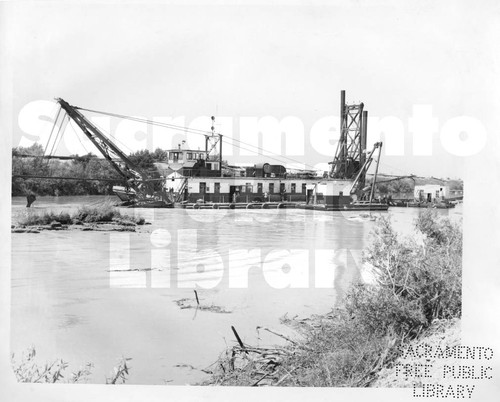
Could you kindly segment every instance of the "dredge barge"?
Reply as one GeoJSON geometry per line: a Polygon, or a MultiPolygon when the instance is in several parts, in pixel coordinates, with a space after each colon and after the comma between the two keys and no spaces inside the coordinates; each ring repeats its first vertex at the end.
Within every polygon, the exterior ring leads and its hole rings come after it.
{"type": "Polygon", "coordinates": [[[374,201],[374,191],[382,147],[382,142],[376,142],[369,153],[366,146],[367,134],[367,113],[362,103],[351,105],[345,104],[345,91],[341,91],[340,113],[341,131],[336,153],[328,171],[319,176],[315,170],[293,170],[281,165],[262,163],[249,167],[224,165],[222,157],[223,135],[214,132],[214,116],[211,131],[205,133],[205,151],[189,149],[180,143],[177,148],[166,151],[167,159],[155,163],[156,172],[152,173],[141,170],[105,135],[79,111],[84,109],[72,106],[63,100],[57,99],[60,105],[111,164],[123,179],[123,186],[116,186],[112,188],[125,206],[158,208],[175,207],[198,209],[215,209],[219,208],[240,209],[295,208],[331,211],[346,210],[383,211],[388,209],[388,204],[374,201]],[[368,169],[376,159],[375,178],[370,186],[365,186],[365,180],[368,169]]]}

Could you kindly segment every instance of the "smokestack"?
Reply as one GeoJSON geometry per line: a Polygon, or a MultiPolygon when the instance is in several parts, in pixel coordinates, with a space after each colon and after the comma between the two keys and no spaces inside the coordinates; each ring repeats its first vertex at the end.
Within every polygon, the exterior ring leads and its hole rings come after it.
{"type": "Polygon", "coordinates": [[[360,135],[361,157],[361,165],[365,162],[366,158],[367,133],[368,111],[363,111],[362,116],[361,128],[360,135]]]}
{"type": "Polygon", "coordinates": [[[342,128],[343,121],[344,117],[345,109],[345,90],[341,90],[340,110],[340,115],[341,123],[340,127],[342,128]]]}

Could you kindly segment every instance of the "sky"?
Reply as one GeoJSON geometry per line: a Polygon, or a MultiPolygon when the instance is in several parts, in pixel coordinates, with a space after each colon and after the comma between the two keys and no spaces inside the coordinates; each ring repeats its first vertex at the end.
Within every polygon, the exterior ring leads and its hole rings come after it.
{"type": "MultiPolygon", "coordinates": [[[[486,1],[481,8],[464,1],[369,1],[215,2],[211,5],[199,2],[41,2],[2,2],[1,32],[12,71],[11,90],[12,146],[29,145],[36,141],[45,146],[57,111],[53,98],[61,97],[73,105],[95,110],[169,121],[177,125],[210,130],[209,116],[216,116],[216,131],[224,135],[224,158],[234,165],[267,161],[289,163],[299,162],[305,167],[323,167],[334,158],[338,131],[340,90],[345,90],[347,103],[363,102],[368,113],[368,149],[380,138],[384,143],[379,172],[390,174],[460,178],[463,174],[464,159],[496,146],[494,118],[498,64],[496,49],[498,5],[486,1]],[[232,138],[245,142],[247,150],[229,146],[232,138]],[[258,155],[250,145],[258,146],[275,155],[258,155]]],[[[180,130],[164,130],[101,116],[95,122],[126,151],[175,147],[184,138],[192,149],[205,146],[201,136],[187,136],[180,130]]],[[[69,127],[52,153],[58,155],[97,152],[88,141],[69,127]]],[[[92,120],[99,115],[84,112],[92,120]]]]}

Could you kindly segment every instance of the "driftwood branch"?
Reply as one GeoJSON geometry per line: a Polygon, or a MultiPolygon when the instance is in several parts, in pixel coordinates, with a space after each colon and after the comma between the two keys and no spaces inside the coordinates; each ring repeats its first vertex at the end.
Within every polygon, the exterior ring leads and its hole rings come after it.
{"type": "Polygon", "coordinates": [[[311,349],[306,347],[298,342],[297,342],[290,338],[274,330],[272,330],[266,327],[260,326],[256,326],[257,332],[260,328],[261,329],[280,337],[295,345],[305,349],[308,350],[313,350],[311,349]]]}
{"type": "Polygon", "coordinates": [[[238,342],[238,343],[243,350],[247,350],[246,349],[243,343],[236,330],[234,326],[231,326],[231,328],[238,342]]]}

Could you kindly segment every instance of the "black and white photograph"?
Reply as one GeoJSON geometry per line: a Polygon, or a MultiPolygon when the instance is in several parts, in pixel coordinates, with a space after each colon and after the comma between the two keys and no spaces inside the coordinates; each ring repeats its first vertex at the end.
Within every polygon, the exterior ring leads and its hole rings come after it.
{"type": "Polygon", "coordinates": [[[304,400],[494,400],[500,391],[499,256],[500,108],[500,5],[493,1],[294,0],[290,1],[41,1],[0,1],[0,61],[2,164],[2,240],[0,352],[2,388],[6,400],[80,401],[97,400],[304,400]]]}

